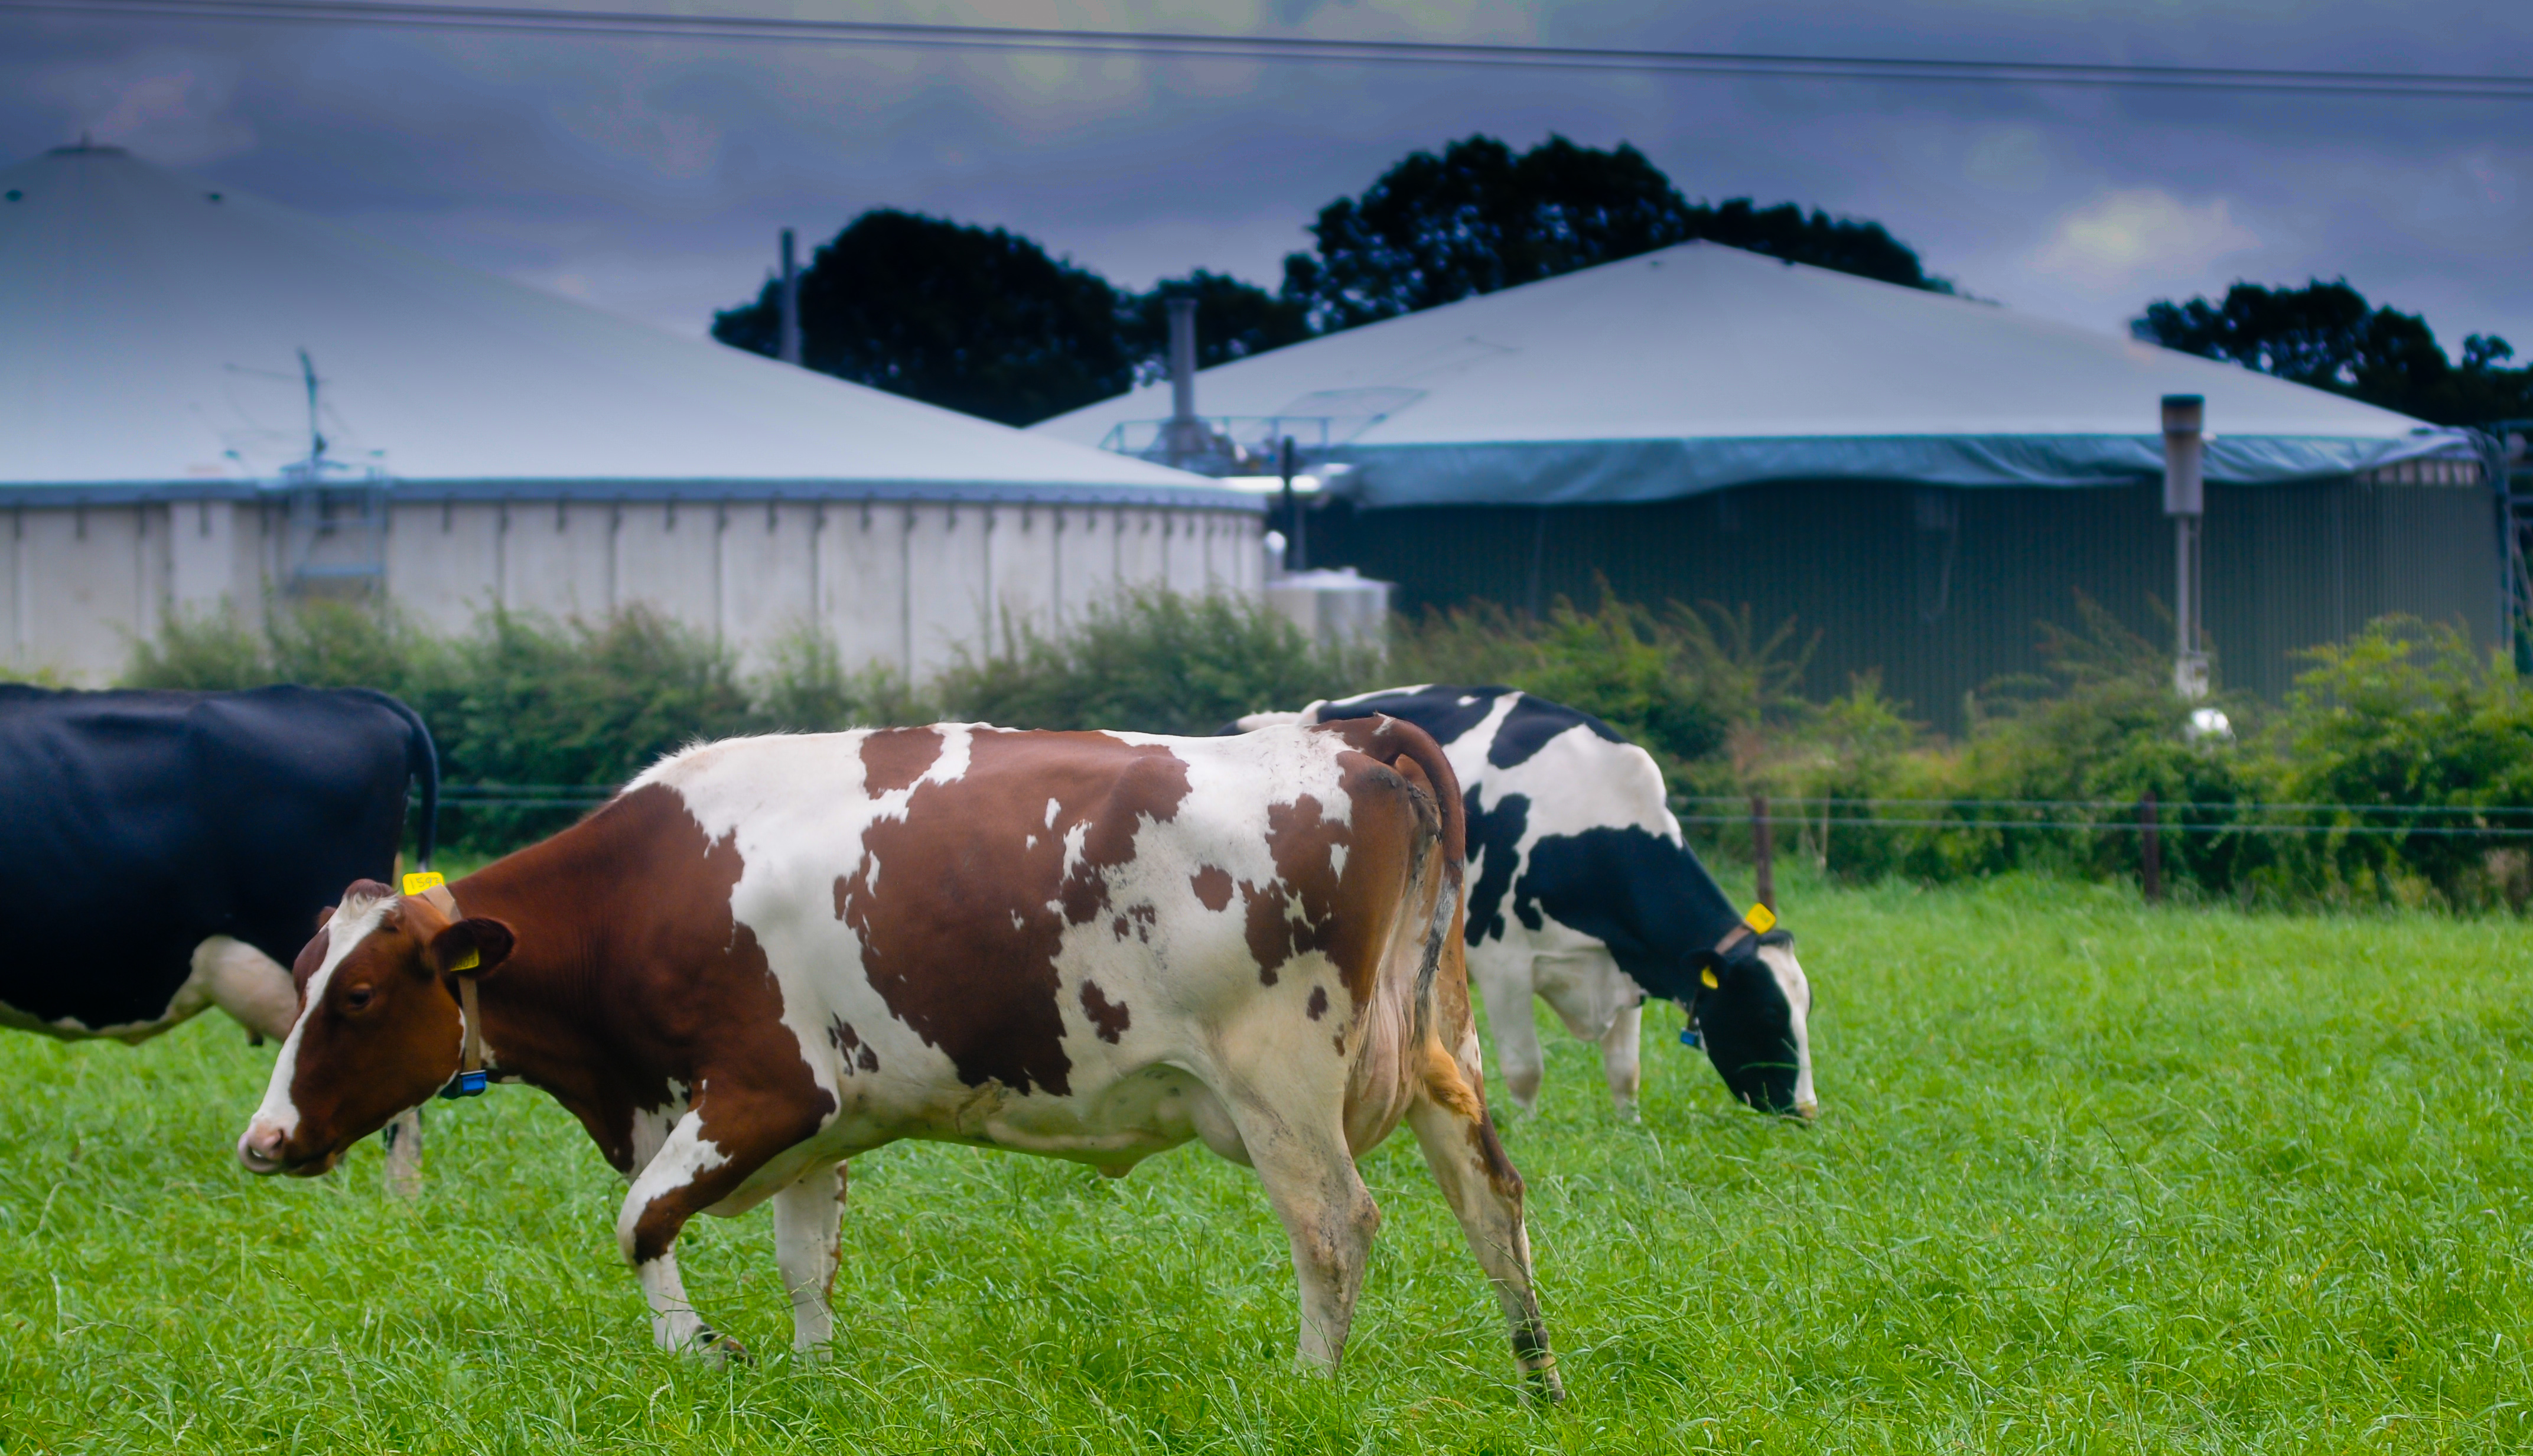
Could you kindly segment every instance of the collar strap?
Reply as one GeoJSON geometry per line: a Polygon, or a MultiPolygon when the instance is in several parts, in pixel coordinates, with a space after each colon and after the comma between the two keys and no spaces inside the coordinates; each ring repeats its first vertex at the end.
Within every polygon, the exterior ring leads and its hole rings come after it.
{"type": "MultiPolygon", "coordinates": [[[[455,1099],[479,1095],[486,1091],[489,1079],[484,1068],[477,977],[457,976],[463,1030],[461,1068],[437,1094],[442,1099],[455,1099]]],[[[440,873],[427,871],[404,876],[405,893],[430,904],[453,924],[463,916],[440,873]]]]}
{"type": "Polygon", "coordinates": [[[1752,905],[1741,920],[1735,923],[1713,948],[1713,954],[1720,958],[1726,955],[1745,939],[1755,935],[1763,935],[1778,923],[1776,915],[1763,902],[1752,905]]]}

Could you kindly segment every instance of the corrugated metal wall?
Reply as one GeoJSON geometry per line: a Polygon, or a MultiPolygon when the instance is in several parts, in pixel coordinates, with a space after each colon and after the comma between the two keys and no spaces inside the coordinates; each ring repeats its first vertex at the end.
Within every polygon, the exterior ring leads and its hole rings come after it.
{"type": "MultiPolygon", "coordinates": [[[[2083,591],[2157,643],[2171,632],[2151,605],[2173,598],[2172,525],[2161,512],[2159,484],[2086,490],[1938,490],[1901,484],[1800,483],[1746,488],[1651,505],[1571,507],[1441,507],[1355,512],[1341,502],[1316,513],[1311,526],[1314,564],[1350,564],[1398,584],[1406,612],[1484,598],[1516,607],[1593,601],[1596,572],[1626,600],[1749,604],[1763,628],[1791,616],[1822,635],[1806,683],[1816,695],[1841,691],[1853,673],[1879,669],[1887,691],[1942,730],[1960,728],[1965,695],[2006,674],[2039,672],[2038,622],[2078,626],[2075,594],[2083,591]]],[[[2207,624],[2221,684],[2278,697],[2290,685],[2294,650],[2344,637],[2388,611],[2464,623],[2477,643],[2498,641],[2498,536],[2489,491],[2456,473],[2442,484],[2332,483],[2288,488],[2209,488],[2206,535],[2207,624]]]]}

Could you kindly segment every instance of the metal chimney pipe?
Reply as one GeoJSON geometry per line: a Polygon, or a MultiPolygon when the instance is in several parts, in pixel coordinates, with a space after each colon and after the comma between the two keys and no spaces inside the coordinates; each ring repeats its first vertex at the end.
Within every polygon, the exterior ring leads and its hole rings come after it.
{"type": "Polygon", "coordinates": [[[1195,395],[1197,365],[1196,299],[1174,296],[1165,300],[1168,322],[1168,367],[1172,387],[1172,416],[1175,421],[1192,421],[1196,418],[1195,395]]]}
{"type": "Polygon", "coordinates": [[[798,304],[798,275],[795,262],[795,243],[794,229],[783,228],[780,237],[781,277],[778,356],[782,361],[796,366],[802,364],[802,350],[798,304]]]}
{"type": "Polygon", "coordinates": [[[2195,701],[2208,697],[2210,673],[2202,631],[2204,586],[2202,571],[2204,500],[2204,396],[2167,394],[2160,402],[2165,457],[2164,509],[2175,522],[2176,567],[2175,614],[2177,643],[2173,682],[2181,697],[2195,701]]]}

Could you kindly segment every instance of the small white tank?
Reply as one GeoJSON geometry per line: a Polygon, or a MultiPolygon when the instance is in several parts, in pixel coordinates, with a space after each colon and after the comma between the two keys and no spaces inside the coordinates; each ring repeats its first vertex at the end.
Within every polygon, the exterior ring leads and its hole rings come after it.
{"type": "Polygon", "coordinates": [[[1393,584],[1361,576],[1353,566],[1286,573],[1269,579],[1264,591],[1269,607],[1295,622],[1307,636],[1322,644],[1384,646],[1393,584]]]}

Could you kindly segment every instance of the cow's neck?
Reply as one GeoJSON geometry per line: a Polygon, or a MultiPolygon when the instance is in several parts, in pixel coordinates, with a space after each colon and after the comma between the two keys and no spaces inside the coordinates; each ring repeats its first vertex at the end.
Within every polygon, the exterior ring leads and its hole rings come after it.
{"type": "Polygon", "coordinates": [[[1646,943],[1623,950],[1614,942],[1622,968],[1651,995],[1686,1004],[1697,995],[1699,971],[1706,962],[1702,953],[1716,946],[1741,922],[1742,913],[1695,854],[1682,844],[1670,858],[1670,862],[1637,884],[1620,891],[1635,900],[1633,914],[1645,931],[1646,943]]]}
{"type": "Polygon", "coordinates": [[[622,1168],[629,1157],[630,1110],[657,1101],[651,1082],[663,1083],[675,1069],[651,1068],[635,1049],[619,1045],[621,1021],[610,1013],[610,983],[628,972],[621,959],[611,954],[629,928],[622,917],[640,913],[640,896],[627,895],[606,845],[584,825],[507,857],[451,886],[463,914],[497,918],[510,925],[517,941],[512,957],[481,983],[480,995],[493,1075],[542,1087],[580,1119],[613,1162],[622,1168]]]}
{"type": "Polygon", "coordinates": [[[1679,899],[1686,943],[1700,948],[1717,946],[1742,919],[1744,911],[1738,907],[1698,857],[1683,844],[1679,853],[1681,886],[1679,899]]]}

